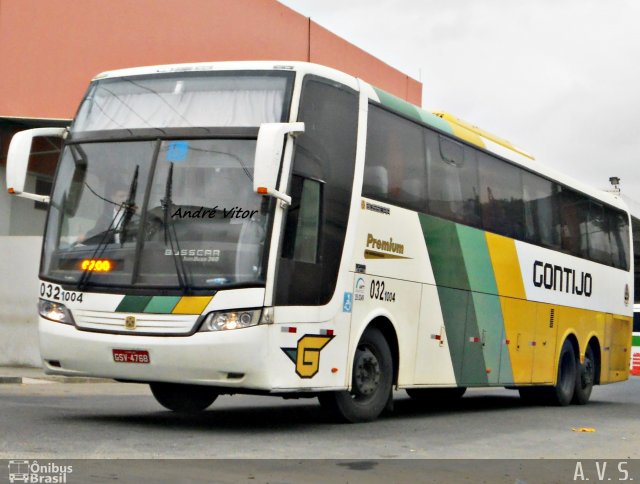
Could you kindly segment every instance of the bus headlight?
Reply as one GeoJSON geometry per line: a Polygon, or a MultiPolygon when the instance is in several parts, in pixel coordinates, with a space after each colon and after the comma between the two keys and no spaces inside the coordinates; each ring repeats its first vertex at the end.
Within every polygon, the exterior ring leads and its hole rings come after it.
{"type": "Polygon", "coordinates": [[[62,304],[41,299],[38,300],[38,310],[41,317],[56,322],[67,324],[73,324],[73,319],[69,310],[62,304]]]}
{"type": "Polygon", "coordinates": [[[213,312],[208,314],[204,319],[201,325],[200,331],[218,331],[244,328],[257,325],[260,321],[262,310],[257,308],[256,310],[244,310],[220,312],[213,312]]]}

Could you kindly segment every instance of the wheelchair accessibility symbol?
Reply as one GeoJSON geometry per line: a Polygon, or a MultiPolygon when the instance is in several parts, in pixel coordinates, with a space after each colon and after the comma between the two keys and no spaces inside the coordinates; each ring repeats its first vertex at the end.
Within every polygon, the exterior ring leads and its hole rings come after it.
{"type": "Polygon", "coordinates": [[[353,297],[352,293],[348,292],[344,292],[343,308],[343,312],[351,312],[352,310],[353,301],[353,297]]]}

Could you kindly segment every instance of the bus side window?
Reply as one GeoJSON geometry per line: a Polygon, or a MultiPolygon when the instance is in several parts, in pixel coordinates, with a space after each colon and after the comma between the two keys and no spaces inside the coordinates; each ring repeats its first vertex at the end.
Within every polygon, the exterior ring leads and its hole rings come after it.
{"type": "Polygon", "coordinates": [[[374,197],[382,197],[383,199],[387,198],[388,192],[388,178],[387,169],[383,166],[364,166],[363,185],[363,194],[374,197]]]}
{"type": "Polygon", "coordinates": [[[475,152],[471,149],[443,136],[439,136],[429,130],[425,130],[425,142],[427,153],[429,192],[429,213],[476,227],[480,225],[478,202],[478,164],[475,152]]]}
{"type": "Polygon", "coordinates": [[[612,260],[613,266],[627,271],[629,267],[629,227],[626,215],[623,213],[611,210],[607,210],[607,217],[609,220],[609,238],[611,246],[612,260]]]}
{"type": "Polygon", "coordinates": [[[561,218],[562,230],[561,235],[562,241],[561,248],[569,253],[579,257],[588,258],[587,218],[588,210],[588,199],[572,190],[564,187],[561,192],[561,218]]]}
{"type": "Polygon", "coordinates": [[[320,233],[321,211],[321,182],[295,175],[292,178],[291,191],[292,203],[288,211],[285,226],[285,235],[283,243],[282,257],[298,261],[312,263],[318,262],[318,250],[320,233]]]}
{"type": "Polygon", "coordinates": [[[370,104],[369,109],[366,156],[362,195],[422,211],[426,210],[427,189],[425,160],[422,128],[415,123],[370,104]]]}
{"type": "Polygon", "coordinates": [[[631,221],[631,225],[633,237],[634,270],[634,304],[640,304],[640,220],[632,216],[631,221]]]}
{"type": "Polygon", "coordinates": [[[522,240],[524,235],[524,219],[521,169],[480,152],[479,158],[480,199],[483,229],[522,240]]]}
{"type": "MultiPolygon", "coordinates": [[[[591,260],[605,264],[612,264],[612,260],[608,222],[603,205],[594,201],[590,201],[589,206],[589,212],[587,225],[587,229],[589,245],[589,256],[591,260]]],[[[613,263],[615,266],[615,261],[613,263]]]]}
{"type": "Polygon", "coordinates": [[[529,172],[523,171],[523,193],[526,240],[533,243],[556,249],[560,248],[560,224],[558,207],[559,199],[559,187],[552,182],[529,172]]]}

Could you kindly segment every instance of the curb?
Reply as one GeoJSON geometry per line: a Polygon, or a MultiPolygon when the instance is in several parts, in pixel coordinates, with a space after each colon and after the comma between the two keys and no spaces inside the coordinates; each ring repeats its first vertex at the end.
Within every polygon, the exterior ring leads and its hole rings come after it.
{"type": "Polygon", "coordinates": [[[4,376],[0,375],[0,384],[18,384],[33,383],[34,380],[39,381],[55,383],[73,384],[84,383],[114,383],[116,380],[105,378],[81,377],[74,377],[50,375],[24,376],[4,376]]]}
{"type": "Polygon", "coordinates": [[[5,376],[0,376],[0,384],[21,384],[23,379],[21,378],[23,377],[5,376]]]}
{"type": "Polygon", "coordinates": [[[72,377],[51,375],[47,375],[42,377],[32,378],[34,379],[47,381],[59,383],[114,383],[115,380],[107,378],[80,377],[72,377]]]}

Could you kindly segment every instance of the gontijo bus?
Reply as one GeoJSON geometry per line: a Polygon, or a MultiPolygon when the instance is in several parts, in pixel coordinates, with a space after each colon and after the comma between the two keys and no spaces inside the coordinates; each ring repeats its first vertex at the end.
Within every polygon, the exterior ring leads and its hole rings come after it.
{"type": "Polygon", "coordinates": [[[633,285],[628,211],[618,198],[585,186],[540,164],[512,145],[445,113],[431,114],[345,73],[310,63],[239,62],[160,66],[101,73],[91,83],[70,129],[36,129],[15,134],[10,147],[7,176],[8,192],[50,202],[40,270],[39,330],[42,360],[48,374],[106,377],[128,382],[148,382],[159,404],[176,411],[203,410],[220,394],[253,393],[293,397],[318,396],[322,405],[349,422],[372,420],[392,404],[392,389],[405,389],[414,399],[437,400],[460,397],[467,387],[500,386],[518,389],[523,397],[561,405],[587,403],[593,386],[627,379],[629,372],[633,285]],[[31,141],[34,136],[59,136],[65,139],[50,198],[23,192],[31,141]]]}
{"type": "Polygon", "coordinates": [[[631,220],[633,246],[634,266],[634,303],[632,343],[630,367],[631,375],[640,376],[640,219],[632,215],[631,220]]]}

